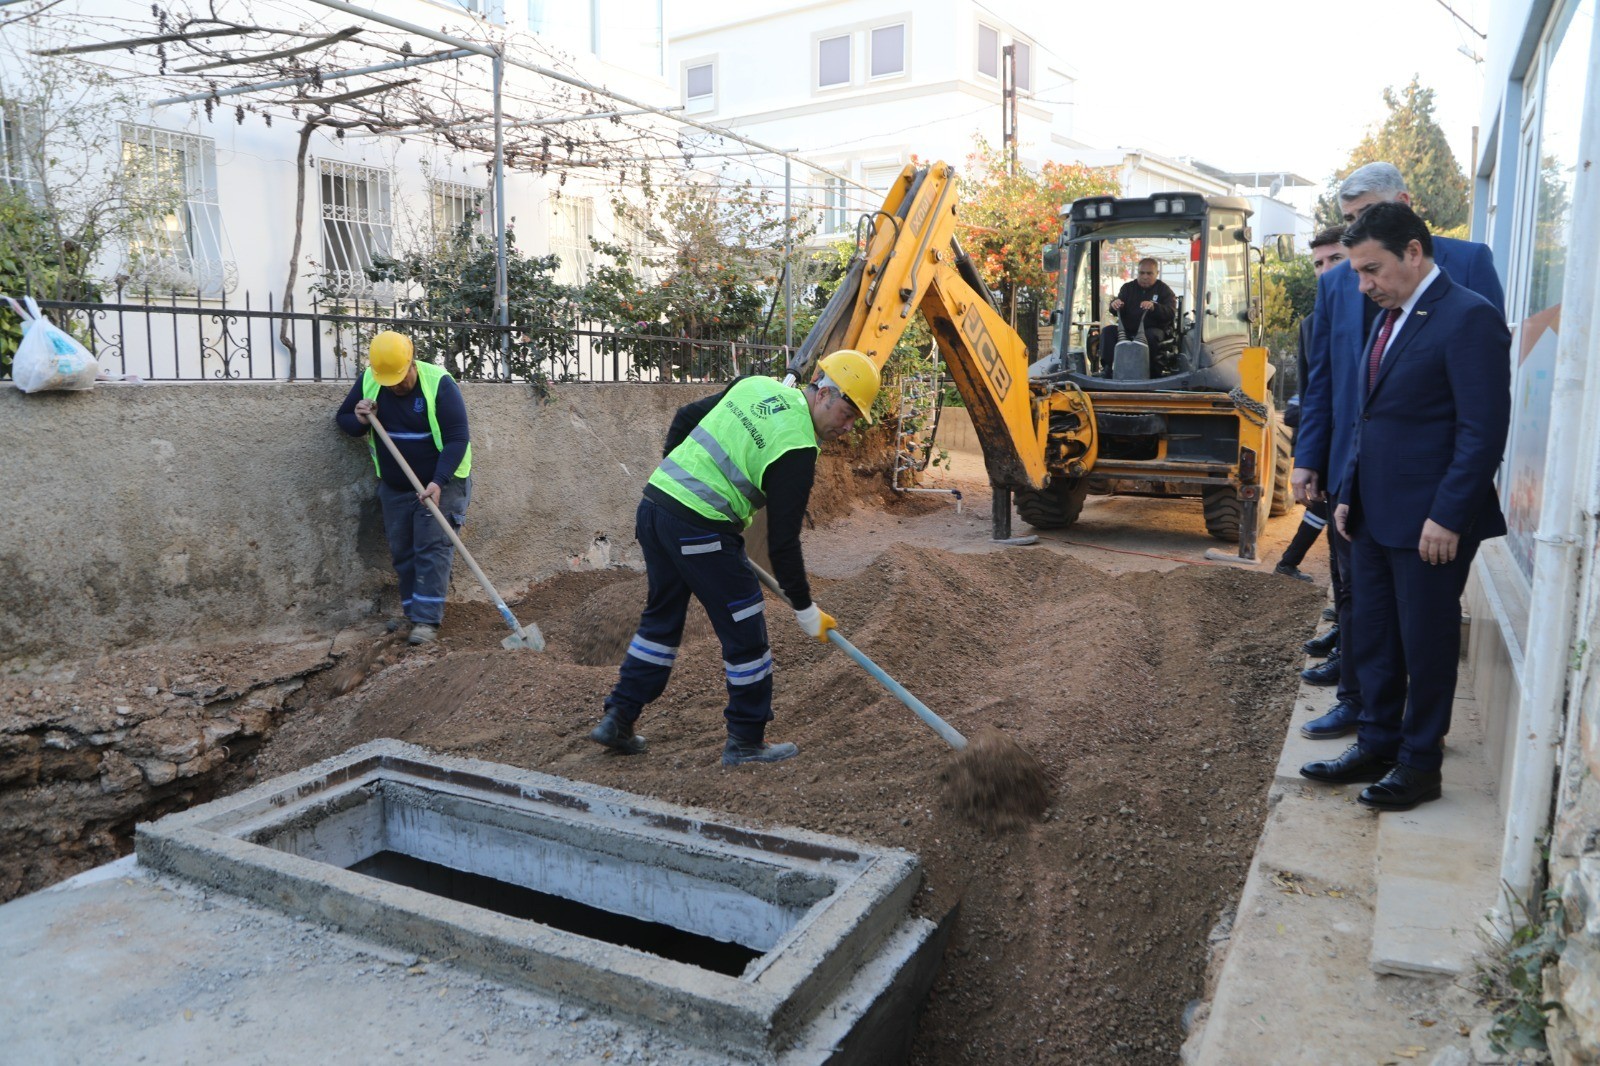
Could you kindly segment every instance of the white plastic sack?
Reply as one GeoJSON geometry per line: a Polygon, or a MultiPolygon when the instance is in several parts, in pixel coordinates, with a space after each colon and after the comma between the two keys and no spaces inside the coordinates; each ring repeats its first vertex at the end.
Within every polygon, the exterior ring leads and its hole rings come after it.
{"type": "Polygon", "coordinates": [[[100,367],[93,354],[75,339],[45,318],[32,297],[25,297],[25,308],[7,297],[7,301],[25,321],[23,336],[12,361],[12,377],[19,390],[25,393],[53,390],[85,390],[93,388],[100,367]]]}

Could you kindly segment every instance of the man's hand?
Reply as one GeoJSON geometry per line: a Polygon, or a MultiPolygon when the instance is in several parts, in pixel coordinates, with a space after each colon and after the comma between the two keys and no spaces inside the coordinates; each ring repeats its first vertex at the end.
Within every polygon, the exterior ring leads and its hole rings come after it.
{"type": "Polygon", "coordinates": [[[1123,305],[1123,301],[1119,298],[1113,299],[1109,305],[1109,309],[1114,312],[1119,311],[1123,305]]]}
{"type": "Polygon", "coordinates": [[[361,399],[354,405],[354,413],[360,423],[364,425],[370,425],[370,416],[374,414],[376,406],[373,400],[361,399]]]}
{"type": "Polygon", "coordinates": [[[1342,503],[1336,506],[1334,513],[1335,528],[1340,535],[1348,541],[1353,539],[1347,530],[1346,526],[1349,513],[1349,505],[1342,503]]]}
{"type": "Polygon", "coordinates": [[[1314,469],[1295,467],[1291,475],[1291,487],[1294,501],[1305,506],[1324,497],[1324,495],[1319,485],[1319,473],[1314,469]]]}
{"type": "Polygon", "coordinates": [[[433,504],[437,507],[441,498],[441,490],[439,485],[434,482],[430,482],[426,487],[423,492],[418,494],[418,498],[419,502],[431,500],[433,504]]]}
{"type": "Polygon", "coordinates": [[[1153,308],[1155,305],[1154,301],[1150,300],[1144,300],[1139,305],[1140,309],[1147,311],[1153,308]]]}
{"type": "Polygon", "coordinates": [[[836,627],[836,620],[824,611],[814,602],[804,610],[796,611],[796,620],[807,635],[823,643],[828,643],[827,632],[836,627]]]}
{"type": "Polygon", "coordinates": [[[1452,562],[1456,556],[1459,544],[1459,535],[1428,519],[1424,524],[1420,537],[1418,551],[1423,562],[1433,565],[1443,565],[1452,562]]]}

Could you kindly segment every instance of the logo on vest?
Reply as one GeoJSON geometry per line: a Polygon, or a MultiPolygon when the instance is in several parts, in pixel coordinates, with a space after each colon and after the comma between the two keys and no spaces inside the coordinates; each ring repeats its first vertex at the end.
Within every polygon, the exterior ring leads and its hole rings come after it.
{"type": "Polygon", "coordinates": [[[782,397],[774,396],[763,400],[754,405],[753,409],[756,414],[764,418],[773,416],[789,408],[789,403],[782,397]]]}

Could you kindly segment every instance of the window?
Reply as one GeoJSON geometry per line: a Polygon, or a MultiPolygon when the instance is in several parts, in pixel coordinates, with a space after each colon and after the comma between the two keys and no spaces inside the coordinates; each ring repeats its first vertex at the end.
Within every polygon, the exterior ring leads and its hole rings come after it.
{"type": "Polygon", "coordinates": [[[877,78],[905,74],[905,48],[906,26],[902,23],[872,29],[870,37],[870,77],[877,78]]]}
{"type": "Polygon", "coordinates": [[[1219,213],[1212,216],[1212,227],[1207,254],[1204,305],[1200,310],[1208,317],[1205,332],[1208,343],[1214,344],[1226,337],[1240,337],[1242,343],[1248,343],[1250,327],[1248,317],[1249,303],[1247,247],[1236,235],[1243,227],[1244,220],[1242,216],[1219,213]]]}
{"type": "MultiPolygon", "coordinates": [[[[1525,317],[1560,303],[1573,221],[1571,208],[1579,169],[1579,135],[1583,114],[1585,80],[1589,69],[1590,26],[1593,8],[1590,4],[1588,17],[1558,28],[1542,85],[1538,145],[1530,151],[1536,176],[1532,184],[1533,199],[1532,240],[1529,277],[1523,311],[1525,317]]],[[[1568,19],[1581,7],[1575,3],[1568,8],[1568,19]]]]}
{"type": "Polygon", "coordinates": [[[435,179],[430,184],[430,221],[434,245],[442,250],[457,246],[469,246],[471,234],[487,232],[486,224],[488,197],[487,190],[465,184],[435,179]]]}
{"type": "Polygon", "coordinates": [[[0,187],[23,193],[35,201],[41,200],[43,195],[42,183],[35,171],[33,160],[38,154],[38,145],[30,143],[30,137],[37,135],[37,115],[25,107],[0,98],[0,187]]]}
{"type": "Polygon", "coordinates": [[[823,180],[823,214],[821,232],[828,234],[840,233],[846,229],[849,213],[847,204],[845,183],[843,179],[830,177],[823,180]]]}
{"type": "Polygon", "coordinates": [[[1021,41],[1013,41],[1015,82],[1017,89],[1023,91],[1031,91],[1031,46],[1021,41]]]}
{"type": "Polygon", "coordinates": [[[862,172],[863,183],[870,187],[876,196],[878,203],[882,200],[895,180],[899,177],[904,165],[897,160],[865,165],[862,172]]]}
{"type": "Polygon", "coordinates": [[[979,74],[998,80],[999,74],[999,33],[995,28],[979,23],[977,46],[977,69],[979,74]]]}
{"type": "Polygon", "coordinates": [[[391,255],[393,225],[390,176],[387,170],[322,159],[319,163],[322,212],[322,250],[324,281],[337,291],[350,295],[362,295],[380,298],[384,295],[366,274],[376,256],[391,255]]]}
{"type": "Polygon", "coordinates": [[[594,216],[593,201],[588,198],[564,197],[553,201],[550,249],[560,259],[557,275],[559,282],[571,285],[581,284],[587,276],[593,257],[593,250],[590,242],[594,232],[594,216]]]}
{"type": "Polygon", "coordinates": [[[711,111],[715,105],[715,68],[712,62],[695,62],[685,67],[684,80],[684,95],[686,110],[693,112],[711,111]]]}
{"type": "Polygon", "coordinates": [[[817,50],[818,76],[818,86],[822,88],[849,84],[851,77],[851,38],[847,35],[820,39],[817,50]]]}
{"type": "Polygon", "coordinates": [[[214,139],[126,123],[121,128],[121,157],[127,198],[132,208],[124,269],[136,286],[155,291],[181,291],[216,297],[231,289],[237,278],[234,264],[226,261],[217,186],[214,139]]]}

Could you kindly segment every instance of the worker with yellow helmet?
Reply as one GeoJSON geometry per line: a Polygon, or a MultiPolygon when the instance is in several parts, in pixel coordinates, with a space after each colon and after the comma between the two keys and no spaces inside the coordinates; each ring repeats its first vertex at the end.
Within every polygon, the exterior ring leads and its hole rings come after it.
{"type": "Polygon", "coordinates": [[[644,707],[664,691],[676,658],[691,595],[702,603],[721,642],[728,697],[723,765],[776,762],[798,754],[794,743],[767,743],[764,730],[772,717],[772,665],[761,586],[746,565],[743,533],[757,510],[767,508],[768,547],[774,573],[795,609],[797,622],[810,637],[824,642],[835,621],[811,599],[800,542],[801,527],[814,480],[819,443],[843,437],[859,418],[869,418],[880,384],[878,367],[859,351],[841,350],[819,359],[817,378],[803,390],[762,375],[738,379],[720,394],[680,408],[669,431],[663,460],[647,482],[636,516],[636,537],[644,553],[649,581],[647,602],[592,740],[624,755],[644,752],[646,744],[633,728],[644,707]]]}
{"type": "Polygon", "coordinates": [[[442,622],[454,547],[422,502],[429,497],[457,530],[462,525],[470,498],[472,452],[465,404],[459,388],[450,374],[436,364],[415,361],[411,339],[400,333],[387,329],[373,336],[367,368],[349,392],[335,418],[342,430],[353,437],[366,436],[377,477],[384,527],[398,581],[402,612],[410,626],[408,642],[419,645],[433,641],[442,622]],[[419,496],[387,449],[379,448],[368,426],[374,413],[426,489],[419,496]]]}

